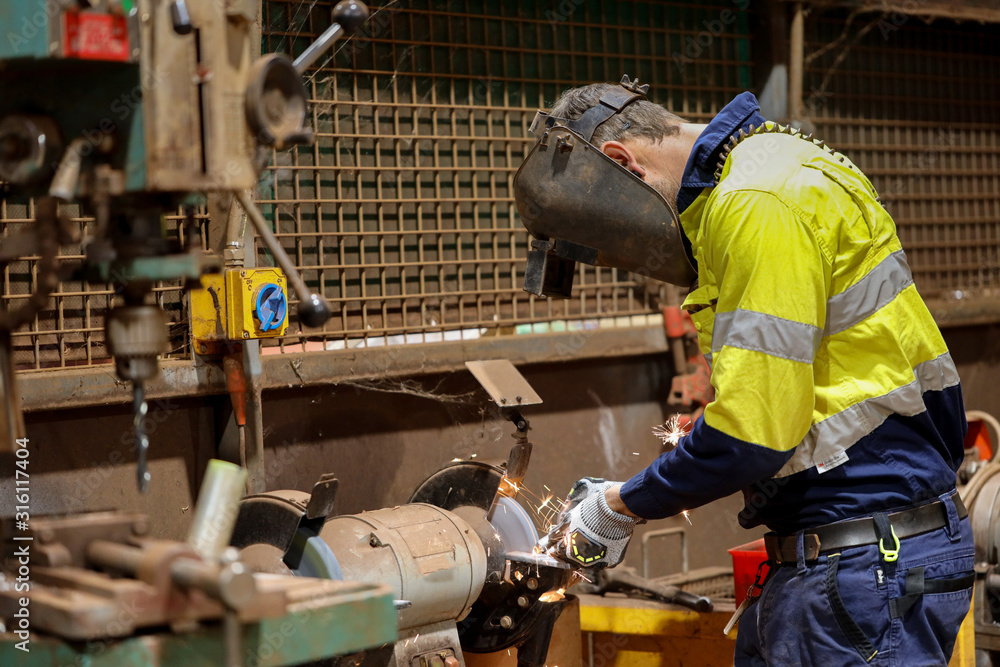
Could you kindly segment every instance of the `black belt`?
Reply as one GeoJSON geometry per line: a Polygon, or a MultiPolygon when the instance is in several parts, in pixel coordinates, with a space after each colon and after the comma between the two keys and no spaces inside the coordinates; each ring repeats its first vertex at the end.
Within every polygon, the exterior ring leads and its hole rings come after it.
{"type": "MultiPolygon", "coordinates": [[[[854,547],[878,544],[879,540],[874,519],[870,517],[842,521],[814,528],[804,534],[804,556],[807,561],[815,560],[820,554],[854,547]]],[[[892,513],[887,515],[896,537],[902,539],[930,532],[948,525],[946,504],[940,500],[935,502],[892,513]]],[[[769,532],[764,538],[769,561],[777,564],[797,562],[797,535],[779,535],[769,532]]],[[[968,517],[968,511],[956,491],[951,497],[960,520],[968,517]]]]}

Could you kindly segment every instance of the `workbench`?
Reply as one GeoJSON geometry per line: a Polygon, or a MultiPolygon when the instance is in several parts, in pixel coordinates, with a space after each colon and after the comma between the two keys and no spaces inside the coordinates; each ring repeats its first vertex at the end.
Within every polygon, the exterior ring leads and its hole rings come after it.
{"type": "MultiPolygon", "coordinates": [[[[581,595],[580,620],[585,643],[584,662],[592,667],[719,667],[732,665],[737,629],[724,636],[723,630],[735,610],[734,601],[716,601],[713,612],[699,613],[682,607],[619,596],[597,596],[581,595]],[[593,661],[586,661],[591,654],[593,661]]],[[[975,667],[974,631],[971,613],[963,623],[949,667],[975,667]]]]}

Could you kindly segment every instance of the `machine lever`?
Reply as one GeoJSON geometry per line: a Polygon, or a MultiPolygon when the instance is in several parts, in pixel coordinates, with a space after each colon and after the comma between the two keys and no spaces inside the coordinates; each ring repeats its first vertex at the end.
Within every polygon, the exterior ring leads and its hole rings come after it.
{"type": "Polygon", "coordinates": [[[349,35],[360,29],[369,16],[369,11],[365,3],[355,0],[343,0],[334,7],[333,14],[333,24],[294,61],[294,67],[301,76],[318,58],[344,36],[349,35]]]}
{"type": "Polygon", "coordinates": [[[295,266],[283,249],[261,213],[245,191],[240,190],[235,192],[235,197],[250,219],[258,233],[277,260],[299,299],[297,311],[300,321],[307,327],[321,327],[332,315],[326,300],[321,296],[310,292],[295,266]]]}

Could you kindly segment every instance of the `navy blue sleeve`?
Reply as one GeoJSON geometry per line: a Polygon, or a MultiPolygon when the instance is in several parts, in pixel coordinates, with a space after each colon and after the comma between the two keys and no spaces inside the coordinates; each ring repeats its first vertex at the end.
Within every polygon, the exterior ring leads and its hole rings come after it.
{"type": "Polygon", "coordinates": [[[706,424],[702,418],[698,418],[690,434],[681,439],[675,448],[659,456],[655,462],[626,482],[620,490],[621,499],[632,513],[645,519],[665,518],[727,496],[758,481],[771,477],[779,471],[794,451],[780,452],[732,437],[706,424]]]}

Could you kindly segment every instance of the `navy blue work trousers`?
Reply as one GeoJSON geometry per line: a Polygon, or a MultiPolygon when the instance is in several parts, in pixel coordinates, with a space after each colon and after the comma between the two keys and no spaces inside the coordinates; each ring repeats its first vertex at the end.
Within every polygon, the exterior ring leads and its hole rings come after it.
{"type": "Polygon", "coordinates": [[[748,608],[740,620],[734,661],[736,667],[793,666],[816,667],[866,665],[910,667],[945,667],[950,659],[961,622],[969,612],[972,590],[969,576],[973,573],[974,547],[969,518],[959,520],[950,496],[942,496],[949,514],[949,525],[933,531],[901,540],[898,558],[894,565],[883,561],[877,545],[850,548],[805,562],[800,533],[797,564],[778,566],[766,583],[759,599],[748,608]],[[921,575],[930,590],[959,589],[926,593],[906,601],[908,573],[911,585],[921,575]]]}

